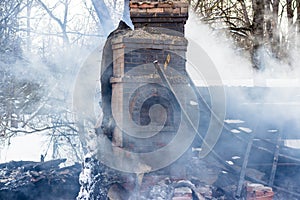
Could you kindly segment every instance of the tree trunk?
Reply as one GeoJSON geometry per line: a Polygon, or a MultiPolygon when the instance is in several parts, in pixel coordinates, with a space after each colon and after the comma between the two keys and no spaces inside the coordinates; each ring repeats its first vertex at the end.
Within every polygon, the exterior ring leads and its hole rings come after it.
{"type": "Polygon", "coordinates": [[[298,31],[298,37],[300,37],[300,0],[295,1],[297,2],[297,24],[298,28],[297,33],[298,31]]]}
{"type": "Polygon", "coordinates": [[[26,22],[27,29],[26,31],[27,35],[26,36],[26,46],[27,52],[30,52],[31,50],[31,19],[30,21],[31,15],[32,2],[31,0],[27,0],[27,11],[26,15],[27,13],[26,19],[27,17],[26,22]]]}
{"type": "Polygon", "coordinates": [[[68,22],[67,18],[68,14],[68,9],[69,3],[70,2],[66,1],[63,3],[65,7],[64,10],[64,17],[63,21],[54,15],[53,11],[48,7],[47,6],[42,0],[37,0],[37,1],[45,10],[51,18],[57,22],[60,27],[62,31],[63,42],[65,47],[67,46],[68,48],[69,44],[69,39],[67,33],[67,22],[68,22]]]}
{"type": "Polygon", "coordinates": [[[252,31],[254,39],[253,40],[253,46],[251,54],[252,64],[255,69],[259,69],[263,68],[262,57],[261,53],[259,53],[260,48],[263,46],[264,42],[264,26],[265,2],[261,0],[253,0],[253,18],[252,31]]]}
{"type": "Polygon", "coordinates": [[[274,35],[273,34],[274,27],[273,25],[274,19],[273,21],[274,17],[272,15],[271,11],[271,7],[272,3],[271,0],[266,0],[266,18],[267,16],[266,21],[266,30],[268,43],[270,43],[272,40],[274,35]]]}
{"type": "Polygon", "coordinates": [[[290,45],[294,44],[295,34],[294,36],[295,32],[293,23],[294,11],[293,7],[292,3],[293,5],[293,0],[287,0],[287,11],[288,27],[288,33],[287,37],[288,41],[288,49],[289,49],[293,47],[290,45]]]}
{"type": "Polygon", "coordinates": [[[93,3],[94,8],[99,19],[100,24],[103,30],[104,35],[107,36],[108,36],[111,31],[113,31],[114,27],[113,23],[113,19],[112,19],[108,9],[104,1],[105,0],[92,0],[92,5],[93,3]]]}
{"type": "Polygon", "coordinates": [[[300,47],[300,0],[298,0],[296,1],[297,5],[297,17],[296,21],[297,31],[296,35],[297,33],[297,48],[299,51],[300,47]]]}
{"type": "Polygon", "coordinates": [[[64,47],[67,47],[68,48],[70,44],[69,38],[67,33],[67,29],[68,15],[69,4],[68,0],[65,0],[63,4],[64,4],[64,15],[63,22],[61,27],[63,32],[63,37],[64,47]]]}
{"type": "Polygon", "coordinates": [[[292,4],[293,0],[287,0],[287,12],[288,24],[290,27],[293,23],[293,16],[294,16],[293,12],[293,8],[292,4]]]}
{"type": "Polygon", "coordinates": [[[274,0],[273,3],[273,17],[272,21],[273,27],[273,31],[271,43],[271,47],[272,53],[273,53],[275,57],[279,57],[279,51],[280,41],[278,25],[278,21],[279,15],[278,17],[279,9],[279,0],[274,0]]]}

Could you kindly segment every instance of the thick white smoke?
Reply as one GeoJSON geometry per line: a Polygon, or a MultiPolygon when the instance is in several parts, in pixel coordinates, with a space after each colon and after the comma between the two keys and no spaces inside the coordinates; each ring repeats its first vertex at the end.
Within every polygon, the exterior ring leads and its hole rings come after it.
{"type": "MultiPolygon", "coordinates": [[[[190,15],[186,25],[186,38],[195,42],[207,53],[214,63],[225,85],[242,86],[270,86],[281,87],[294,86],[298,87],[300,84],[300,63],[297,58],[300,54],[300,49],[295,49],[290,51],[291,60],[290,65],[280,61],[272,56],[267,50],[263,49],[260,50],[262,61],[264,64],[264,69],[258,72],[252,68],[249,55],[246,53],[239,50],[234,45],[231,39],[224,34],[211,30],[209,26],[202,23],[194,13],[190,12],[190,15]]],[[[193,73],[194,69],[188,65],[187,67],[192,77],[197,83],[201,84],[201,78],[193,73]]]]}
{"type": "MultiPolygon", "coordinates": [[[[249,55],[240,51],[234,46],[232,41],[224,34],[217,33],[209,28],[208,25],[201,24],[195,14],[191,13],[186,26],[186,36],[190,42],[195,42],[206,52],[213,62],[220,76],[227,95],[226,110],[228,114],[226,120],[231,120],[233,116],[237,117],[233,120],[246,120],[237,118],[242,114],[238,112],[246,112],[241,115],[250,116],[247,120],[252,119],[258,123],[266,130],[276,127],[277,131],[284,131],[287,137],[292,137],[286,141],[297,141],[297,136],[288,136],[292,132],[299,130],[300,126],[298,125],[300,113],[300,62],[297,58],[300,54],[300,48],[296,49],[290,50],[289,55],[292,59],[288,64],[275,58],[266,49],[260,49],[261,58],[263,59],[264,67],[262,71],[257,71],[252,68],[249,55]],[[246,86],[251,89],[246,89],[240,86],[246,86]],[[229,86],[238,86],[238,89],[229,86]]],[[[205,82],[205,78],[195,70],[195,66],[192,66],[187,62],[187,68],[190,75],[194,81],[198,86],[208,86],[205,82]]],[[[207,64],[207,67],[212,67],[206,63],[199,63],[199,65],[203,65],[207,64]]],[[[249,120],[245,123],[252,123],[249,120]]],[[[254,127],[245,127],[252,129],[254,127]]],[[[187,61],[191,58],[187,57],[187,61]]],[[[206,68],[201,67],[202,70],[206,68]]]]}

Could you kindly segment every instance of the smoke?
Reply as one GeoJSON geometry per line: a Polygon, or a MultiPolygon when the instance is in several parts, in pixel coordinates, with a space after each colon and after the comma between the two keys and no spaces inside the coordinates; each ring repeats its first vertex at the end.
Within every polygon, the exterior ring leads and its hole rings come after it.
{"type": "MultiPolygon", "coordinates": [[[[15,131],[14,136],[26,135],[29,132],[35,132],[30,136],[34,137],[36,142],[32,141],[32,150],[23,151],[23,159],[39,160],[41,155],[47,154],[46,160],[50,160],[52,156],[57,157],[67,157],[69,161],[67,164],[71,164],[75,161],[79,161],[80,156],[82,156],[80,141],[76,133],[71,129],[78,130],[75,123],[74,114],[72,110],[72,96],[74,85],[77,79],[77,75],[82,63],[90,52],[88,48],[80,48],[75,45],[66,50],[56,46],[56,52],[52,52],[46,59],[39,54],[24,52],[23,57],[15,63],[10,64],[6,69],[13,78],[11,84],[16,86],[15,92],[16,98],[14,103],[16,112],[20,117],[17,128],[12,130],[15,131]],[[22,88],[24,84],[29,84],[28,89],[23,92],[22,88]],[[39,148],[38,152],[33,149],[39,148]],[[45,129],[44,131],[34,131],[45,129]],[[48,129],[45,127],[54,127],[48,129]],[[22,125],[27,121],[26,125],[22,125]]],[[[13,137],[9,139],[9,147],[3,149],[1,162],[16,158],[14,152],[18,152],[19,148],[18,143],[19,139],[13,137]]],[[[29,135],[21,137],[24,141],[31,140],[29,135]]],[[[97,84],[97,78],[95,78],[93,83],[97,84]]]]}
{"type": "MultiPolygon", "coordinates": [[[[295,48],[290,50],[289,51],[290,62],[282,61],[276,58],[265,48],[259,49],[259,56],[261,59],[261,63],[263,63],[262,70],[258,71],[253,69],[250,59],[250,55],[246,52],[244,52],[235,46],[232,40],[224,33],[210,29],[208,25],[202,24],[197,16],[191,11],[186,26],[186,37],[191,41],[195,42],[206,52],[213,62],[221,78],[224,85],[233,86],[273,86],[282,87],[291,86],[298,87],[300,83],[299,77],[300,73],[300,63],[297,58],[300,53],[300,49],[295,48]]],[[[195,71],[191,66],[187,65],[187,69],[194,80],[201,85],[201,78],[193,73],[195,71]]]]}
{"type": "MultiPolygon", "coordinates": [[[[221,137],[213,150],[229,164],[240,172],[240,167],[245,157],[247,145],[251,138],[255,138],[250,154],[247,170],[254,169],[254,174],[259,176],[259,171],[266,173],[263,180],[267,180],[271,175],[271,168],[258,164],[265,163],[272,164],[276,150],[276,144],[280,144],[278,163],[274,186],[287,187],[281,183],[288,182],[295,188],[299,186],[296,176],[289,173],[295,169],[286,165],[286,162],[296,163],[298,158],[299,151],[294,149],[300,149],[300,139],[298,134],[300,129],[300,63],[299,59],[300,51],[299,44],[293,44],[294,48],[289,49],[285,58],[281,59],[276,58],[267,48],[262,47],[258,51],[262,69],[258,71],[253,69],[249,55],[239,50],[228,37],[223,34],[212,30],[206,25],[199,22],[195,14],[191,13],[186,26],[186,35],[190,42],[196,42],[206,52],[211,59],[222,81],[223,85],[217,85],[225,90],[226,98],[226,116],[224,122],[224,128],[221,137]],[[285,156],[290,156],[287,160],[285,156]]],[[[198,86],[216,86],[207,84],[204,77],[195,70],[195,66],[189,65],[189,56],[187,59],[187,68],[190,75],[198,86]]],[[[207,64],[208,68],[213,66],[206,63],[199,63],[199,66],[207,64]]],[[[252,176],[246,171],[246,176],[252,176]]],[[[229,174],[223,176],[232,176],[231,172],[229,174]]],[[[200,68],[205,71],[205,66],[200,68]]]]}
{"type": "MultiPolygon", "coordinates": [[[[300,111],[299,107],[300,99],[300,91],[298,87],[299,81],[297,77],[298,72],[297,68],[298,64],[295,58],[291,64],[286,64],[273,57],[266,49],[260,49],[261,58],[265,68],[260,72],[253,70],[249,55],[237,49],[229,38],[224,35],[217,34],[205,25],[199,23],[195,15],[191,12],[186,28],[186,35],[189,40],[190,44],[193,42],[198,44],[210,57],[213,65],[209,61],[201,63],[201,70],[205,70],[205,66],[210,67],[215,67],[224,85],[217,85],[224,88],[226,95],[226,116],[224,134],[230,133],[235,134],[241,133],[254,134],[258,137],[265,133],[259,131],[264,131],[269,135],[280,132],[293,139],[294,136],[286,134],[300,129],[298,124],[300,111]]],[[[187,57],[187,65],[189,73],[193,80],[200,86],[205,86],[205,78],[202,73],[197,73],[196,65],[190,65],[189,61],[191,58],[187,57]]],[[[108,146],[95,144],[94,148],[103,148],[103,152],[109,154],[110,142],[105,138],[99,138],[107,141],[102,143],[108,146]]],[[[242,149],[236,149],[234,142],[226,141],[222,150],[240,151],[242,149]]],[[[113,153],[110,153],[108,162],[112,162],[113,153]]],[[[291,52],[292,57],[297,56],[297,50],[291,52]]],[[[236,160],[227,162],[234,165],[236,160]]],[[[133,157],[134,162],[140,159],[133,157]]],[[[97,137],[90,139],[95,142],[97,137]]],[[[240,159],[236,155],[233,159],[240,159]]],[[[82,103],[86,102],[83,97],[82,103]]],[[[245,148],[247,144],[245,143],[243,147],[245,148]]],[[[127,157],[131,154],[126,153],[127,157]]]]}
{"type": "MultiPolygon", "coordinates": [[[[253,78],[253,71],[249,59],[242,52],[238,52],[234,47],[230,40],[224,35],[219,35],[208,27],[209,26],[201,23],[198,18],[195,14],[190,12],[189,18],[186,25],[186,36],[188,40],[196,43],[206,52],[213,62],[218,72],[221,77],[224,84],[234,84],[236,81],[239,84],[245,84],[239,81],[244,81],[253,78]]],[[[192,76],[196,73],[189,73],[196,82],[200,78],[196,76],[192,76]]],[[[194,71],[188,64],[187,67],[188,71],[194,71]]],[[[205,65],[205,62],[198,65],[205,65]]],[[[191,59],[188,56],[187,60],[191,59]]]]}
{"type": "MultiPolygon", "coordinates": [[[[299,138],[296,133],[300,130],[299,122],[300,118],[300,62],[297,58],[300,54],[300,49],[294,48],[288,51],[290,62],[278,59],[274,56],[265,48],[261,48],[259,52],[263,68],[259,71],[253,69],[250,59],[248,54],[238,49],[230,38],[224,34],[212,30],[206,25],[200,23],[195,14],[191,13],[186,25],[186,36],[190,43],[195,42],[207,53],[214,65],[210,65],[207,63],[199,63],[201,70],[206,70],[203,66],[211,67],[215,67],[224,85],[216,84],[225,90],[226,98],[226,118],[224,124],[224,128],[223,135],[230,133],[232,137],[239,136],[244,137],[240,134],[255,134],[256,139],[266,137],[275,139],[278,135],[278,133],[282,134],[282,140],[285,146],[296,148],[300,148],[299,138]]],[[[187,69],[194,82],[199,86],[216,86],[207,84],[205,77],[194,68],[198,67],[188,64],[191,58],[187,57],[187,69]]],[[[232,149],[236,140],[228,141],[225,143],[219,142],[216,148],[227,149],[232,149]]],[[[262,162],[265,160],[257,160],[257,162],[262,162]]],[[[237,161],[232,160],[233,164],[237,161]]],[[[256,159],[265,159],[259,157],[256,159]]]]}

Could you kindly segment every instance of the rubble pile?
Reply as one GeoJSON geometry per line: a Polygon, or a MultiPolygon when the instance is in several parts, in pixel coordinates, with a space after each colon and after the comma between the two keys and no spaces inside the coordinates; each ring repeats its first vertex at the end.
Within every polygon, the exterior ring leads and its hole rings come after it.
{"type": "MultiPolygon", "coordinates": [[[[185,159],[184,162],[176,162],[169,166],[163,169],[143,174],[134,174],[118,171],[107,167],[100,162],[92,155],[88,155],[83,165],[83,170],[80,175],[80,180],[81,188],[77,200],[94,200],[98,199],[121,200],[211,200],[234,199],[243,199],[248,200],[261,199],[270,200],[293,199],[297,199],[297,196],[288,193],[288,190],[284,190],[277,186],[272,187],[268,187],[255,181],[252,177],[256,177],[261,174],[254,169],[245,173],[248,179],[244,182],[240,196],[237,196],[237,192],[240,175],[240,169],[235,170],[234,166],[228,167],[209,156],[204,160],[194,156],[189,159],[185,159]]],[[[281,181],[292,181],[287,177],[281,181]]],[[[280,170],[277,174],[281,174],[280,170]]]]}
{"type": "Polygon", "coordinates": [[[197,185],[197,186],[190,181],[186,180],[178,180],[180,181],[173,180],[166,178],[153,186],[148,193],[144,194],[142,197],[143,200],[149,199],[154,200],[158,199],[183,200],[196,200],[215,199],[212,195],[212,189],[210,186],[206,185],[197,185]]]}
{"type": "Polygon", "coordinates": [[[166,172],[171,168],[178,169],[178,166],[173,166],[157,171],[144,174],[142,180],[139,179],[139,175],[122,172],[111,169],[107,167],[100,162],[92,155],[88,155],[85,160],[82,171],[80,175],[80,180],[81,188],[77,200],[88,200],[105,199],[107,198],[111,200],[132,200],[136,199],[143,200],[183,200],[228,199],[222,189],[215,187],[212,183],[217,180],[217,175],[212,173],[219,173],[220,170],[214,169],[208,164],[202,161],[196,161],[194,159],[182,166],[189,171],[184,178],[177,177],[166,172]],[[191,169],[193,165],[194,170],[191,169]]]}
{"type": "Polygon", "coordinates": [[[76,164],[71,166],[65,167],[59,167],[60,164],[64,163],[67,159],[59,159],[57,160],[52,160],[44,162],[22,161],[12,161],[8,163],[0,164],[0,199],[15,200],[31,200],[35,199],[52,200],[58,200],[75,199],[78,193],[80,186],[78,182],[78,177],[81,170],[81,164],[76,164]]]}
{"type": "Polygon", "coordinates": [[[176,176],[176,170],[181,169],[177,166],[170,166],[164,169],[148,173],[142,175],[122,172],[109,168],[96,159],[92,155],[88,155],[83,163],[83,167],[79,164],[67,167],[59,167],[60,164],[66,161],[65,159],[54,160],[45,162],[19,161],[14,161],[0,165],[0,199],[27,200],[39,199],[48,200],[62,200],[71,199],[84,200],[137,200],[212,200],[233,199],[245,199],[249,200],[260,199],[270,200],[289,199],[299,199],[294,194],[290,194],[275,186],[272,188],[253,182],[245,181],[242,194],[239,198],[236,197],[237,185],[239,174],[232,171],[227,170],[217,162],[211,159],[205,160],[194,157],[185,163],[176,163],[186,170],[185,176],[176,176]]]}
{"type": "MultiPolygon", "coordinates": [[[[105,199],[114,192],[108,190],[118,190],[120,186],[112,186],[120,183],[125,182],[121,175],[116,171],[107,167],[100,162],[91,155],[87,155],[83,164],[83,169],[79,177],[79,181],[81,186],[80,191],[77,197],[78,200],[90,200],[105,199]]],[[[117,195],[122,194],[119,191],[117,195]]]]}

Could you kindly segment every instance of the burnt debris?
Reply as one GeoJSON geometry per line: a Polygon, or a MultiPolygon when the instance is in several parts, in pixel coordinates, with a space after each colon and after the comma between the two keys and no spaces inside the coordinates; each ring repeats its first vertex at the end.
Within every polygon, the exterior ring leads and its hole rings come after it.
{"type": "Polygon", "coordinates": [[[76,164],[71,166],[65,167],[59,167],[60,164],[65,162],[67,159],[60,159],[56,160],[52,160],[43,162],[23,161],[12,161],[8,163],[0,164],[0,199],[7,200],[36,200],[40,199],[47,200],[58,200],[75,199],[78,193],[79,189],[79,184],[78,180],[79,174],[81,170],[81,164],[76,164]]]}
{"type": "MultiPolygon", "coordinates": [[[[265,99],[261,98],[262,94],[268,94],[268,88],[238,88],[210,87],[196,88],[186,71],[186,54],[188,42],[184,37],[184,26],[188,17],[188,2],[183,0],[163,1],[143,1],[131,0],[130,5],[130,15],[135,28],[133,31],[122,21],[119,26],[108,38],[103,52],[101,70],[102,107],[104,116],[101,127],[98,128],[98,137],[102,133],[110,139],[112,148],[119,149],[113,152],[120,157],[129,155],[119,150],[124,149],[131,152],[142,153],[153,152],[168,145],[176,135],[179,129],[177,125],[184,120],[180,116],[184,110],[175,96],[182,97],[186,110],[196,114],[188,118],[193,119],[199,116],[199,124],[194,124],[197,134],[190,148],[181,148],[186,150],[183,155],[170,165],[143,174],[130,174],[106,168],[94,155],[86,159],[80,181],[81,187],[78,199],[101,199],[109,197],[113,199],[252,199],[258,197],[262,199],[280,199],[282,194],[287,196],[291,199],[299,197],[299,183],[297,183],[300,162],[299,151],[284,146],[284,141],[288,139],[298,139],[298,127],[287,120],[283,121],[281,116],[275,116],[274,109],[282,110],[284,104],[289,108],[290,104],[271,102],[265,103],[265,99]],[[239,119],[244,124],[234,124],[221,120],[222,129],[213,150],[206,158],[200,159],[201,146],[208,131],[211,117],[216,114],[212,112],[213,103],[209,90],[221,91],[226,89],[226,119],[239,119]],[[163,129],[147,139],[131,136],[130,131],[134,132],[136,126],[145,127],[151,123],[151,106],[161,105],[155,109],[157,127],[163,121],[163,129]],[[165,66],[163,72],[171,83],[165,85],[152,64],[155,60],[165,66]],[[172,88],[181,88],[180,94],[184,91],[183,95],[173,94],[172,88]],[[242,99],[232,99],[243,93],[242,99]],[[189,94],[189,90],[193,91],[195,96],[189,94]],[[292,187],[294,191],[289,191],[288,187],[292,187]],[[173,87],[162,87],[170,84],[173,87]]],[[[144,153],[140,161],[145,161],[148,168],[156,167],[157,163],[169,155],[153,160],[145,158],[144,153]]],[[[156,133],[156,129],[152,127],[146,131],[156,133]]],[[[276,88],[277,93],[283,94],[283,90],[276,88]]],[[[178,150],[181,147],[183,140],[178,143],[178,150]]],[[[194,130],[185,130],[186,135],[194,130]]],[[[138,130],[136,135],[144,133],[138,130]]]]}

